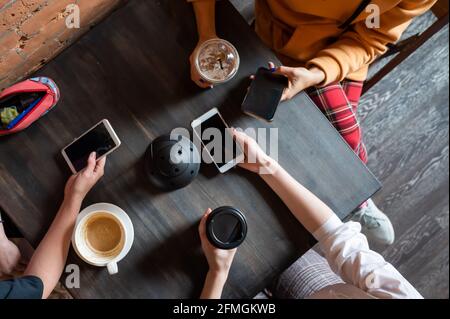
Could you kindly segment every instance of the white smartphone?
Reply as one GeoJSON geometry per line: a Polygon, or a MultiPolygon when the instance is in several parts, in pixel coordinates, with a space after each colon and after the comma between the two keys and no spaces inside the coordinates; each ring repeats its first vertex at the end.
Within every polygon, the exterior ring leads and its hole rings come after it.
{"type": "Polygon", "coordinates": [[[217,108],[213,108],[195,120],[191,123],[195,136],[199,139],[209,155],[210,159],[213,161],[220,172],[224,173],[236,165],[244,160],[244,154],[241,148],[234,140],[228,126],[219,112],[217,108]]]}
{"type": "Polygon", "coordinates": [[[97,161],[106,156],[115,150],[120,146],[121,142],[107,119],[105,119],[98,123],[63,149],[62,154],[73,173],[75,174],[87,166],[87,159],[92,152],[96,152],[97,156],[97,161]]]}

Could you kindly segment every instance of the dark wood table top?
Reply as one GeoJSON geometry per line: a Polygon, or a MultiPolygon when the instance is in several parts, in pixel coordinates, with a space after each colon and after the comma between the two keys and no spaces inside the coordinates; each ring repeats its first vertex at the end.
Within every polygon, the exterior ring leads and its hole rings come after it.
{"type": "Polygon", "coordinates": [[[108,202],[118,205],[129,214],[135,229],[134,245],[126,258],[119,263],[119,274],[110,277],[105,269],[92,267],[84,263],[71,251],[68,263],[77,263],[81,268],[81,288],[70,291],[77,298],[171,298],[198,297],[208,267],[201,251],[197,230],[199,219],[206,208],[230,205],[240,208],[247,216],[249,228],[248,237],[239,249],[224,291],[224,297],[252,297],[307,250],[311,244],[311,237],[294,218],[282,202],[258,176],[237,168],[223,175],[216,173],[212,165],[203,165],[200,174],[193,183],[183,189],[168,193],[158,192],[149,185],[143,174],[143,155],[151,140],[178,127],[189,128],[191,121],[212,107],[218,107],[229,124],[238,127],[273,127],[279,129],[279,161],[290,173],[332,207],[341,218],[345,216],[379,189],[380,184],[354,154],[311,101],[303,94],[280,106],[273,123],[267,124],[242,114],[240,108],[248,82],[248,76],[269,60],[278,62],[273,53],[262,44],[256,35],[228,1],[219,1],[217,12],[218,33],[237,47],[241,58],[241,65],[237,75],[232,81],[209,90],[198,89],[190,79],[188,58],[197,41],[194,16],[191,6],[184,1],[156,1],[134,0],[116,12],[38,72],[55,80],[61,89],[62,99],[53,111],[22,133],[0,139],[0,204],[30,242],[36,245],[43,236],[54,216],[62,199],[64,184],[70,173],[59,152],[65,145],[103,118],[108,118],[122,141],[122,146],[108,158],[105,176],[87,197],[82,207],[98,202],[108,202]]]}

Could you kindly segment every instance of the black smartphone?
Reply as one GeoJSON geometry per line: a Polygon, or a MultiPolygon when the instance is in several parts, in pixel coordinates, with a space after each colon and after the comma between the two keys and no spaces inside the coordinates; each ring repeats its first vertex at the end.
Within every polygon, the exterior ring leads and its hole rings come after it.
{"type": "Polygon", "coordinates": [[[247,114],[256,118],[265,120],[269,122],[273,120],[276,111],[281,99],[284,90],[288,85],[288,79],[284,76],[276,74],[266,68],[262,67],[258,69],[254,79],[251,84],[249,89],[242,104],[242,111],[247,114]]]}

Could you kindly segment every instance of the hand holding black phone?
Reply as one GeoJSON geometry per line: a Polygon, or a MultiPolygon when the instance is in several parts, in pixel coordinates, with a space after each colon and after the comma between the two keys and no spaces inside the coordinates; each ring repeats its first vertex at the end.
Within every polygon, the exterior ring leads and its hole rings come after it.
{"type": "Polygon", "coordinates": [[[273,120],[276,111],[281,99],[284,90],[288,85],[288,79],[282,75],[275,74],[267,68],[261,67],[258,70],[253,81],[252,82],[243,102],[242,107],[242,111],[247,114],[256,118],[265,120],[269,122],[273,120]]]}

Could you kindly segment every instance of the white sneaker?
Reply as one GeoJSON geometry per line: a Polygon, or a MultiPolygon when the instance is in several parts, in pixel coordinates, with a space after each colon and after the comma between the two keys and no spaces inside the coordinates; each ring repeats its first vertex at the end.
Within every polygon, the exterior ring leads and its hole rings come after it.
{"type": "Polygon", "coordinates": [[[395,236],[394,230],[392,224],[387,216],[383,212],[378,209],[372,199],[367,200],[367,206],[358,209],[349,215],[346,219],[346,221],[352,220],[361,224],[362,228],[361,232],[367,237],[369,243],[373,244],[386,245],[390,245],[394,242],[395,236]]]}

